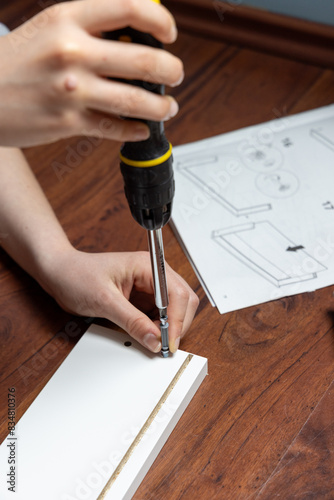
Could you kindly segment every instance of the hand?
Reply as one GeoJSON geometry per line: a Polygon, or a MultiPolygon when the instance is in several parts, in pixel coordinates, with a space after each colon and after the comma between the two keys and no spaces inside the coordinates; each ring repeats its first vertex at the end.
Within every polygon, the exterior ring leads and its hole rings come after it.
{"type": "Polygon", "coordinates": [[[100,33],[128,26],[151,34],[163,43],[171,43],[177,38],[175,23],[170,13],[162,6],[150,0],[79,0],[56,4],[46,9],[11,33],[0,38],[0,145],[7,146],[25,147],[56,141],[62,138],[79,135],[96,135],[121,141],[133,141],[147,139],[149,132],[147,126],[135,120],[122,120],[120,116],[156,120],[166,120],[175,115],[178,109],[176,102],[171,97],[157,95],[143,89],[108,79],[113,78],[136,79],[174,86],[181,82],[183,75],[183,68],[180,60],[166,51],[130,43],[100,39],[100,33]]]}
{"type": "MultiPolygon", "coordinates": [[[[140,343],[153,352],[159,352],[161,348],[159,322],[155,322],[129,302],[129,298],[139,294],[139,298],[145,297],[144,305],[147,311],[154,310],[154,295],[150,258],[148,252],[91,254],[78,251],[71,247],[62,252],[57,251],[57,255],[52,259],[48,259],[48,266],[44,266],[45,272],[40,282],[47,292],[53,296],[62,308],[72,313],[87,316],[107,318],[121,327],[140,343]]],[[[168,312],[170,351],[175,353],[178,348],[180,340],[189,328],[195,314],[198,304],[198,298],[182,278],[166,264],[166,271],[169,293],[169,303],[168,312]]]]}

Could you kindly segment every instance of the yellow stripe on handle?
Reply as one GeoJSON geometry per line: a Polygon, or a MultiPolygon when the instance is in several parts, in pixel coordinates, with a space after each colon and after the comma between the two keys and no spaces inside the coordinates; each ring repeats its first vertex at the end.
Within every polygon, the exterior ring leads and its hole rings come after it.
{"type": "Polygon", "coordinates": [[[161,3],[160,0],[151,0],[154,1],[156,3],[161,3]]]}
{"type": "Polygon", "coordinates": [[[151,160],[139,161],[129,159],[125,157],[120,153],[120,157],[121,161],[127,165],[135,167],[139,167],[143,168],[148,167],[152,167],[160,164],[168,160],[172,153],[172,146],[169,142],[169,150],[163,155],[157,158],[151,160]]]}

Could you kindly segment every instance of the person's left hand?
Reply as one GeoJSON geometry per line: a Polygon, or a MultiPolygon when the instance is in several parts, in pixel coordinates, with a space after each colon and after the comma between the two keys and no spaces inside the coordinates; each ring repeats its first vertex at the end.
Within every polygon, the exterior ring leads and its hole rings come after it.
{"type": "MultiPolygon", "coordinates": [[[[58,252],[57,256],[44,269],[43,279],[39,280],[46,291],[52,295],[62,308],[68,311],[79,315],[106,318],[118,325],[144,346],[153,352],[158,352],[161,348],[159,322],[155,322],[128,300],[139,296],[142,308],[147,312],[154,310],[154,293],[150,258],[148,252],[108,253],[92,254],[78,251],[71,247],[62,252],[58,252]]],[[[169,301],[168,314],[170,350],[174,353],[178,348],[180,340],[189,328],[195,314],[198,304],[198,298],[184,280],[166,264],[166,272],[169,294],[169,301]]]]}

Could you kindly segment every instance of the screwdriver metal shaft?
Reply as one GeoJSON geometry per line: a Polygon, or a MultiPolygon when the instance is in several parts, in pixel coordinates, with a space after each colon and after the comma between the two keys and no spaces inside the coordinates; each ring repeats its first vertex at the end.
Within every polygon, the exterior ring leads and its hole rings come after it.
{"type": "Polygon", "coordinates": [[[165,264],[163,242],[161,229],[148,231],[148,239],[151,262],[156,306],[159,311],[160,320],[161,340],[162,346],[161,351],[161,355],[165,358],[169,356],[168,319],[167,313],[168,299],[168,293],[165,269],[165,264]]]}

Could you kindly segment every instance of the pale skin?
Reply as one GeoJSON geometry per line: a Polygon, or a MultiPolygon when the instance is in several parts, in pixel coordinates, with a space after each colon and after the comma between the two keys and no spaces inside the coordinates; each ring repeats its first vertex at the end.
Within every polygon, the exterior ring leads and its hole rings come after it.
{"type": "MultiPolygon", "coordinates": [[[[170,13],[162,6],[149,0],[80,0],[53,6],[0,40],[0,170],[0,244],[64,309],[76,314],[93,317],[104,317],[119,325],[129,334],[152,352],[161,350],[159,323],[153,321],[128,300],[134,291],[147,293],[153,302],[153,283],[148,252],[122,253],[87,253],[79,251],[70,244],[50,205],[19,148],[51,142],[99,128],[99,123],[107,118],[112,121],[112,126],[103,129],[105,138],[121,141],[142,140],[149,135],[145,125],[129,120],[122,120],[120,116],[159,120],[166,120],[176,114],[178,107],[171,97],[155,95],[142,89],[135,90],[129,85],[109,80],[104,77],[133,78],[174,86],[183,80],[183,67],[181,61],[166,51],[100,39],[98,33],[131,25],[136,29],[149,32],[165,44],[173,42],[177,35],[174,21],[170,13]]],[[[167,265],[166,269],[169,292],[170,349],[174,353],[178,348],[180,340],[189,328],[198,306],[198,298],[184,280],[167,265]]]]}

